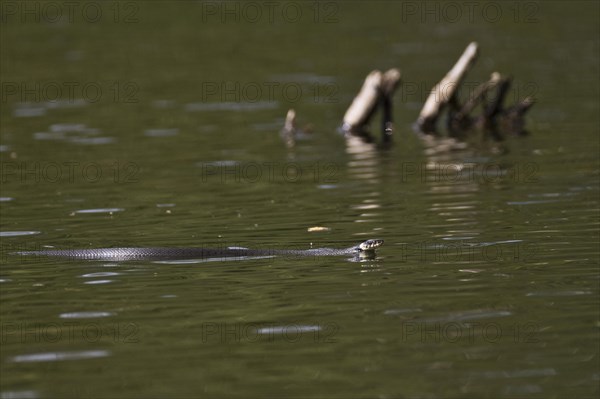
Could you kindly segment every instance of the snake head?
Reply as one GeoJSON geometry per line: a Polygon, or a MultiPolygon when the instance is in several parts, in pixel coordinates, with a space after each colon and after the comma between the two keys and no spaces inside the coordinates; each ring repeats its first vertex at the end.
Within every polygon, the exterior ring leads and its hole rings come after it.
{"type": "Polygon", "coordinates": [[[358,252],[371,252],[383,245],[384,241],[385,240],[379,239],[369,239],[359,244],[357,247],[358,252]]]}

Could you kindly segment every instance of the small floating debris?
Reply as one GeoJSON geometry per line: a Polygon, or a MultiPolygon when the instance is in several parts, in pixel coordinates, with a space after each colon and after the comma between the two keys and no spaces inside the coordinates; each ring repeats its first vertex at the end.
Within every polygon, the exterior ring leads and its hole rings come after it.
{"type": "Polygon", "coordinates": [[[309,232],[316,232],[331,231],[331,228],[327,227],[319,226],[313,226],[315,227],[310,227],[306,230],[309,232]]]}

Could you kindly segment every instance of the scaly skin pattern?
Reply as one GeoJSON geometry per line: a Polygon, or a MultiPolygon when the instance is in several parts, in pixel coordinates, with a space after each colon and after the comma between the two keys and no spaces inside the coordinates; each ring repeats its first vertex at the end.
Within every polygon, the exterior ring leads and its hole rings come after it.
{"type": "Polygon", "coordinates": [[[371,239],[352,247],[344,249],[326,248],[320,248],[305,250],[282,250],[235,248],[179,248],[165,247],[143,248],[108,248],[86,249],[58,250],[27,251],[15,253],[18,255],[59,257],[72,259],[91,260],[117,261],[140,260],[169,260],[192,259],[225,258],[291,256],[373,256],[375,249],[383,245],[383,240],[371,239]]]}

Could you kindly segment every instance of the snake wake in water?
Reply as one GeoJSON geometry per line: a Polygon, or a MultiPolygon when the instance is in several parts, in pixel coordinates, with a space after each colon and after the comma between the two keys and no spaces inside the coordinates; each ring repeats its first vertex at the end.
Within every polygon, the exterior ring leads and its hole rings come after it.
{"type": "Polygon", "coordinates": [[[49,256],[85,260],[121,261],[138,260],[170,260],[193,259],[226,258],[288,256],[336,256],[373,257],[376,249],[382,245],[384,241],[380,239],[370,239],[345,249],[325,248],[319,248],[303,250],[284,249],[280,250],[270,249],[251,249],[238,247],[218,248],[184,248],[164,247],[142,248],[108,248],[86,249],[56,250],[26,251],[16,252],[17,255],[49,256]]]}

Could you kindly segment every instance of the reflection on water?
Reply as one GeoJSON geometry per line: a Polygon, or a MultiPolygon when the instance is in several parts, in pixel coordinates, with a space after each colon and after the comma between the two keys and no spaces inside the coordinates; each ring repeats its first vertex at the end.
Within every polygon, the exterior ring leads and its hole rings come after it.
{"type": "MultiPolygon", "coordinates": [[[[380,182],[379,176],[381,167],[377,148],[375,144],[364,142],[360,137],[350,136],[346,138],[346,151],[350,157],[347,165],[349,181],[357,181],[361,186],[360,194],[356,199],[360,202],[351,205],[351,209],[361,212],[356,217],[354,222],[359,223],[377,224],[380,220],[382,214],[378,211],[381,207],[380,199],[381,193],[377,191],[377,187],[380,182]]],[[[367,231],[356,234],[363,236],[378,235],[367,231]]],[[[371,231],[379,232],[381,228],[375,227],[371,227],[371,231]]]]}
{"type": "Polygon", "coordinates": [[[57,100],[40,103],[32,103],[28,102],[20,103],[16,103],[13,110],[13,116],[17,118],[28,118],[41,117],[46,115],[48,110],[58,110],[84,107],[89,104],[83,99],[74,99],[72,100],[57,100]]]}

